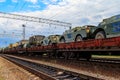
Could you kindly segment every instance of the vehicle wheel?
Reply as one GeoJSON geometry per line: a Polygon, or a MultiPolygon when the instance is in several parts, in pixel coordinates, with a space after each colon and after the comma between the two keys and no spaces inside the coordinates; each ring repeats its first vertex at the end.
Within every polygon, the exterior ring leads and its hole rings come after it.
{"type": "Polygon", "coordinates": [[[102,31],[98,32],[97,32],[95,36],[95,39],[102,39],[106,38],[105,35],[106,34],[102,31]]]}
{"type": "Polygon", "coordinates": [[[80,41],[82,41],[82,37],[79,35],[75,38],[75,42],[80,41]]]}
{"type": "Polygon", "coordinates": [[[39,44],[43,46],[44,45],[42,41],[41,43],[39,44]]]}
{"type": "Polygon", "coordinates": [[[52,45],[52,43],[53,42],[49,41],[48,45],[52,45]]]}
{"type": "Polygon", "coordinates": [[[65,39],[63,38],[61,38],[60,41],[60,43],[65,43],[65,39]]]}

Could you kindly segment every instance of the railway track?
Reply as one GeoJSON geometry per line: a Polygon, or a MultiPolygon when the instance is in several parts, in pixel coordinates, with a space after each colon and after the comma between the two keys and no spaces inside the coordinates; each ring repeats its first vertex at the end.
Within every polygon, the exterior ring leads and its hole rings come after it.
{"type": "Polygon", "coordinates": [[[112,59],[108,59],[104,61],[105,60],[100,61],[101,59],[99,61],[98,57],[97,59],[94,59],[90,61],[81,60],[77,61],[74,59],[65,60],[63,59],[56,59],[52,58],[50,59],[46,57],[44,58],[38,57],[40,56],[35,57],[31,56],[33,57],[29,56],[30,57],[26,56],[20,56],[10,55],[6,55],[9,56],[15,57],[29,61],[38,63],[39,64],[47,65],[53,67],[59,68],[60,69],[64,69],[63,73],[65,71],[70,71],[75,73],[82,74],[90,76],[93,76],[94,78],[98,77],[97,78],[105,80],[119,80],[120,78],[120,63],[118,63],[119,61],[119,59],[114,59],[113,61],[109,61],[112,59]]]}
{"type": "Polygon", "coordinates": [[[39,64],[37,63],[24,60],[9,56],[4,56],[6,55],[2,56],[7,59],[20,66],[31,72],[36,75],[45,80],[99,80],[99,78],[95,78],[95,77],[88,76],[81,74],[80,74],[73,72],[62,69],[57,68],[41,64],[39,64]]]}
{"type": "Polygon", "coordinates": [[[89,61],[95,62],[108,63],[120,64],[120,59],[117,59],[113,58],[115,59],[111,58],[113,59],[103,58],[93,58],[89,61]]]}

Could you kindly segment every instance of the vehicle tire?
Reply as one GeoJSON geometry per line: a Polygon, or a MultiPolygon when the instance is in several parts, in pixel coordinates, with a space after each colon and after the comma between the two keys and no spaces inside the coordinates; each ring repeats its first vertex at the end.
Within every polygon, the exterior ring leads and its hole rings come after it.
{"type": "Polygon", "coordinates": [[[49,41],[48,45],[52,45],[52,43],[53,42],[49,41]]]}
{"type": "Polygon", "coordinates": [[[75,42],[80,41],[82,41],[83,40],[81,36],[79,34],[77,37],[76,35],[75,42]]]}
{"type": "Polygon", "coordinates": [[[41,43],[39,44],[43,46],[44,45],[42,41],[41,43]]]}
{"type": "Polygon", "coordinates": [[[96,33],[95,38],[96,39],[102,39],[106,38],[105,33],[102,31],[100,31],[96,33]]]}
{"type": "Polygon", "coordinates": [[[61,38],[60,41],[60,43],[65,43],[65,39],[63,38],[61,38]]]}

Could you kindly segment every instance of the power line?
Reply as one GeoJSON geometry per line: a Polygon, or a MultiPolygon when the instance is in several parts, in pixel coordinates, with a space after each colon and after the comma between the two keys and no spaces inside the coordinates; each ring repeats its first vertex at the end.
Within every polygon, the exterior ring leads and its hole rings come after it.
{"type": "Polygon", "coordinates": [[[17,7],[19,5],[19,1],[18,0],[15,6],[12,11],[14,11],[17,7]]]}
{"type": "Polygon", "coordinates": [[[19,10],[22,10],[25,6],[27,2],[25,1],[19,10]]]}
{"type": "MultiPolygon", "coordinates": [[[[65,11],[71,9],[72,7],[69,8],[69,7],[65,8],[64,7],[63,11],[58,12],[54,15],[49,18],[50,19],[54,17],[59,15],[65,11]]],[[[73,6],[73,5],[72,4],[72,6],[73,6]]]]}
{"type": "Polygon", "coordinates": [[[15,14],[8,13],[0,12],[0,17],[2,18],[6,18],[18,20],[29,21],[33,22],[42,23],[53,25],[57,25],[71,28],[71,25],[73,24],[64,22],[61,21],[48,19],[35,17],[28,16],[15,14]]]}

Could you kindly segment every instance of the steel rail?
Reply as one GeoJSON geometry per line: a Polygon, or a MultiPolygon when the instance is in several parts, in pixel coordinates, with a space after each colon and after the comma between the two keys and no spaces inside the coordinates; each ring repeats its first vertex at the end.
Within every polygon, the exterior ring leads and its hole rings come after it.
{"type": "Polygon", "coordinates": [[[43,65],[36,63],[35,63],[28,61],[24,60],[9,56],[2,56],[5,58],[13,62],[18,65],[22,66],[23,67],[27,70],[31,72],[32,70],[32,74],[33,73],[41,78],[45,79],[46,80],[62,80],[66,79],[71,80],[82,80],[80,79],[84,80],[82,79],[87,80],[97,80],[95,79],[99,80],[101,79],[90,76],[85,75],[76,73],[75,72],[67,71],[66,70],[53,67],[45,65],[41,64],[43,65]],[[24,62],[28,62],[23,64],[22,64],[20,63],[22,60],[22,63],[24,62]],[[56,74],[59,72],[64,72],[61,74],[56,74]],[[30,65],[25,66],[27,65],[25,64],[30,64],[30,65]],[[34,67],[31,68],[32,65],[34,67]],[[28,67],[26,66],[30,66],[28,67]]]}

